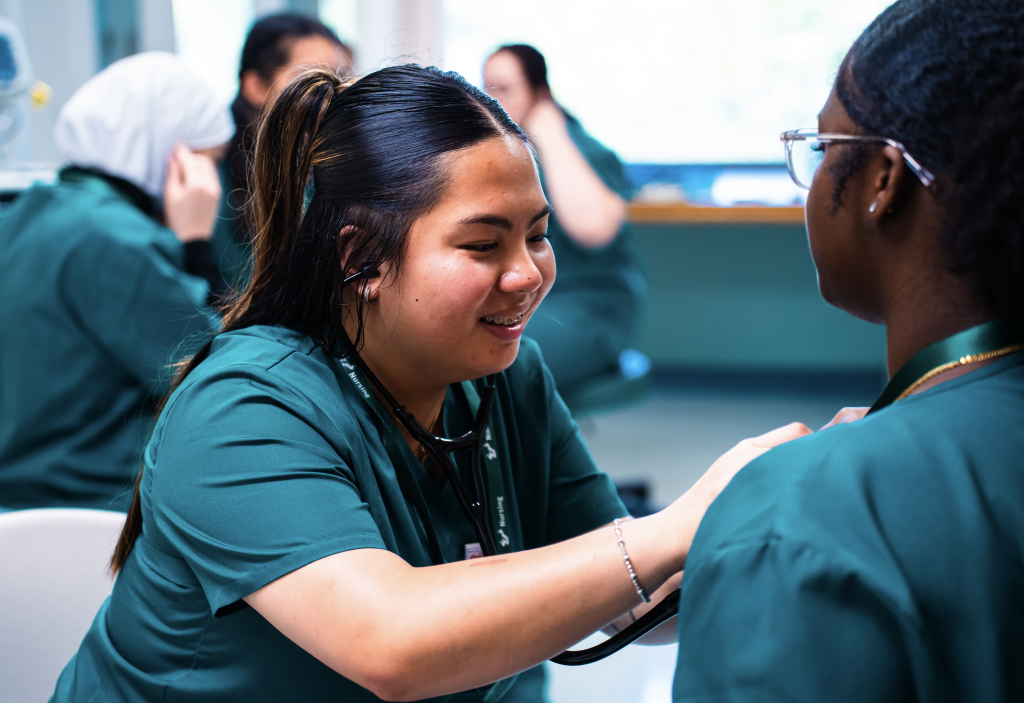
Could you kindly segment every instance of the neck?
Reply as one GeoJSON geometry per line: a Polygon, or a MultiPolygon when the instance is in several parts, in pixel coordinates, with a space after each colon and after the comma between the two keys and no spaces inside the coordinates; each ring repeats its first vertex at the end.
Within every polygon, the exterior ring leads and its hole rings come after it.
{"type": "MultiPolygon", "coordinates": [[[[396,363],[385,354],[364,348],[360,356],[390,395],[394,397],[398,404],[405,407],[427,430],[434,431],[433,425],[444,402],[447,386],[433,383],[422,374],[415,373],[401,365],[396,363]]],[[[396,423],[406,441],[414,451],[419,447],[401,423],[396,423]]]]}
{"type": "Polygon", "coordinates": [[[894,300],[885,317],[887,332],[887,352],[888,372],[890,378],[916,354],[926,347],[959,332],[991,320],[993,316],[975,303],[967,281],[949,274],[940,277],[930,283],[917,281],[894,300]]]}

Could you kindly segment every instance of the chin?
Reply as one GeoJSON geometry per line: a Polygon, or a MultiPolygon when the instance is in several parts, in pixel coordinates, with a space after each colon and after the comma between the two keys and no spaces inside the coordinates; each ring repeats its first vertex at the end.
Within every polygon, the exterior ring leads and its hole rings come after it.
{"type": "Polygon", "coordinates": [[[884,320],[877,314],[867,309],[863,306],[859,306],[842,300],[828,284],[822,280],[820,274],[818,277],[818,287],[821,295],[825,302],[832,306],[857,319],[873,324],[884,324],[884,320]]]}
{"type": "Polygon", "coordinates": [[[518,339],[513,342],[505,344],[494,350],[487,357],[486,361],[483,362],[474,378],[477,378],[502,372],[509,368],[514,362],[518,355],[520,343],[518,339]]]}

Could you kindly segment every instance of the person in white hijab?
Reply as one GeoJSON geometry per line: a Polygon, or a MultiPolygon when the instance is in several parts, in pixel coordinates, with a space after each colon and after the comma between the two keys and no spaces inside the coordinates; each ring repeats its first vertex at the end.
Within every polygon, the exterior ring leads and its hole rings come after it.
{"type": "Polygon", "coordinates": [[[68,163],[79,167],[95,169],[127,180],[154,197],[162,196],[168,158],[176,145],[181,144],[196,152],[222,146],[230,140],[235,130],[228,108],[218,100],[203,79],[191,72],[177,55],[163,52],[145,52],[117,61],[85,83],[64,106],[56,123],[54,136],[59,155],[68,163]]]}
{"type": "Polygon", "coordinates": [[[221,196],[215,160],[235,131],[228,110],[204,82],[171,53],[148,52],[117,61],[84,84],[65,105],[55,127],[55,141],[65,166],[56,185],[36,185],[19,196],[0,223],[0,370],[0,508],[83,507],[124,510],[155,404],[169,386],[169,365],[210,337],[220,323],[211,305],[223,285],[208,246],[221,196]]]}

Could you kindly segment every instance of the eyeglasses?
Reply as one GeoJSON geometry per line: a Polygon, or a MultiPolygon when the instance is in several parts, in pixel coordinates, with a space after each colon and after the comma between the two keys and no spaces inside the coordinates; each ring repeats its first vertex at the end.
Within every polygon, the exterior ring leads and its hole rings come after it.
{"type": "Polygon", "coordinates": [[[926,187],[931,186],[936,178],[914,158],[907,151],[901,143],[884,137],[836,134],[821,134],[814,127],[785,131],[779,136],[785,147],[787,166],[792,180],[801,188],[810,189],[812,181],[824,158],[826,145],[833,142],[844,143],[877,143],[889,145],[900,150],[909,168],[926,187]]]}

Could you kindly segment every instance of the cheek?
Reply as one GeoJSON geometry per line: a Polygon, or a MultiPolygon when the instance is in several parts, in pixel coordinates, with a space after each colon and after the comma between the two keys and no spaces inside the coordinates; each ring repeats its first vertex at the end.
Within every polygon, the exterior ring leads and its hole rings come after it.
{"type": "Polygon", "coordinates": [[[822,166],[812,183],[805,208],[805,218],[810,250],[816,266],[820,267],[821,263],[818,259],[824,256],[824,245],[829,232],[835,225],[832,209],[831,191],[832,185],[824,171],[826,167],[822,166]]]}
{"type": "Polygon", "coordinates": [[[455,258],[436,259],[432,266],[427,266],[410,278],[410,284],[402,296],[404,306],[413,310],[418,323],[424,333],[438,334],[442,337],[448,337],[459,330],[474,324],[481,307],[487,299],[493,285],[493,278],[485,268],[459,261],[455,258]]]}
{"type": "Polygon", "coordinates": [[[547,252],[538,257],[535,257],[534,262],[541,274],[543,282],[540,292],[541,297],[545,296],[550,290],[554,283],[557,273],[557,268],[554,254],[549,245],[547,252]]]}

